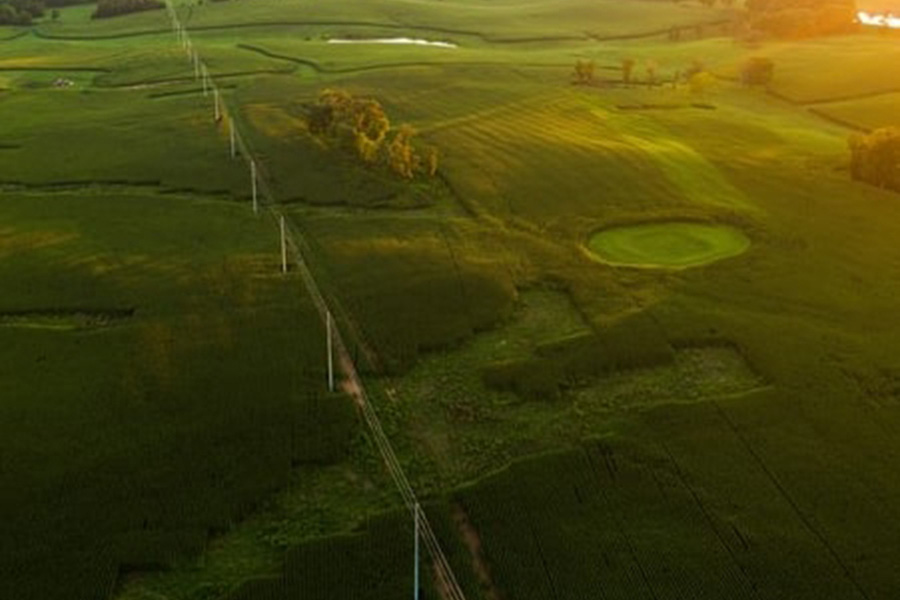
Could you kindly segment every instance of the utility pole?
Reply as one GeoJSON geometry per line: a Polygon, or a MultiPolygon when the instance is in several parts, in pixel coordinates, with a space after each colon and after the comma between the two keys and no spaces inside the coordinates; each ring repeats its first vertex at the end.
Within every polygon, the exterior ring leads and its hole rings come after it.
{"type": "Polygon", "coordinates": [[[420,539],[420,533],[419,514],[420,508],[418,503],[414,503],[414,508],[414,600],[419,600],[420,578],[420,551],[419,547],[420,539]]]}
{"type": "Polygon", "coordinates": [[[251,171],[252,197],[253,207],[254,214],[258,213],[258,199],[257,180],[256,165],[255,160],[251,159],[250,161],[251,171]]]}
{"type": "Polygon", "coordinates": [[[282,273],[288,273],[287,251],[286,228],[286,224],[284,215],[280,215],[280,220],[281,246],[282,268],[282,273]]]}
{"type": "Polygon", "coordinates": [[[230,148],[230,155],[233,160],[236,156],[236,137],[234,117],[229,117],[229,126],[230,148]]]}
{"type": "Polygon", "coordinates": [[[328,383],[329,391],[334,392],[334,387],[333,355],[332,330],[333,326],[332,321],[332,317],[330,311],[326,311],[326,326],[327,348],[328,383]]]}

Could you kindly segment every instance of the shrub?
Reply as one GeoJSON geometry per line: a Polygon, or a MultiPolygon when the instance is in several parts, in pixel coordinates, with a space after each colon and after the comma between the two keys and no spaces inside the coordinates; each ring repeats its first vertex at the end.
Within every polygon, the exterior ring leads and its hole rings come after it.
{"type": "Polygon", "coordinates": [[[750,57],[743,65],[741,71],[741,80],[746,85],[765,85],[771,82],[774,72],[774,63],[771,59],[763,57],[750,57]]]}
{"type": "Polygon", "coordinates": [[[849,141],[851,156],[850,171],[853,179],[866,182],[880,187],[900,192],[900,127],[890,127],[877,130],[867,135],[852,135],[849,141]]]}

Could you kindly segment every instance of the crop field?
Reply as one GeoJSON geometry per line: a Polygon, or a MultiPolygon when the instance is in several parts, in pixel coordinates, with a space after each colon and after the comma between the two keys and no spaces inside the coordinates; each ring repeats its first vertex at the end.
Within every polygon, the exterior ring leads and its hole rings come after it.
{"type": "MultiPolygon", "coordinates": [[[[413,592],[414,530],[347,379],[328,392],[325,327],[297,269],[282,273],[278,223],[251,208],[251,177],[243,159],[253,157],[266,193],[298,237],[389,439],[467,598],[474,600],[701,598],[881,600],[900,594],[900,480],[895,475],[900,433],[900,195],[850,180],[847,138],[852,132],[899,124],[898,37],[869,31],[810,40],[746,42],[733,38],[735,8],[640,0],[443,0],[176,2],[174,6],[217,85],[227,119],[214,119],[213,101],[175,37],[165,9],[94,20],[92,3],[62,8],[26,27],[0,26],[0,417],[0,597],[21,600],[182,600],[393,599],[413,592]],[[383,165],[368,165],[316,132],[308,115],[324,88],[378,100],[395,131],[409,123],[419,145],[438,148],[436,176],[404,180],[383,165]],[[748,57],[771,57],[775,76],[766,88],[736,83],[748,57]],[[445,46],[361,43],[394,36],[444,42],[445,46]],[[593,85],[572,85],[578,60],[595,65],[593,85]],[[683,74],[699,64],[715,76],[703,86],[685,84],[683,74]],[[228,151],[232,122],[245,143],[233,158],[228,151]]],[[[424,600],[452,599],[424,549],[419,572],[424,600]]]]}

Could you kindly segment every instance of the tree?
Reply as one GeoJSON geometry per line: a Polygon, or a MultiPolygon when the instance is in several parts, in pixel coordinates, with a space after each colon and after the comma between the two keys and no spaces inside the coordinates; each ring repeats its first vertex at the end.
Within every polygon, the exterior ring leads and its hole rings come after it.
{"type": "Polygon", "coordinates": [[[399,175],[407,179],[412,179],[418,166],[418,159],[412,146],[411,141],[416,132],[411,126],[404,124],[398,130],[388,147],[388,152],[389,164],[392,170],[399,175]]]}
{"type": "Polygon", "coordinates": [[[866,182],[876,186],[900,192],[900,127],[880,128],[867,135],[857,134],[850,137],[849,143],[851,154],[850,171],[852,179],[866,182]]]}
{"type": "Polygon", "coordinates": [[[437,148],[430,146],[425,150],[425,171],[429,177],[433,177],[437,174],[439,159],[439,154],[437,148]]]}
{"type": "Polygon", "coordinates": [[[376,161],[382,144],[390,128],[390,123],[382,107],[377,101],[369,99],[357,99],[352,102],[351,107],[352,112],[354,144],[358,154],[365,163],[372,163],[376,161]]]}
{"type": "Polygon", "coordinates": [[[771,59],[764,57],[751,57],[744,62],[741,69],[741,81],[746,85],[766,85],[770,83],[774,74],[774,63],[771,59]]]}
{"type": "Polygon", "coordinates": [[[632,78],[633,70],[636,63],[635,59],[628,57],[622,59],[621,63],[623,82],[627,84],[631,82],[632,78]]]}
{"type": "Polygon", "coordinates": [[[594,82],[595,77],[596,65],[593,60],[583,60],[579,59],[575,62],[573,77],[574,75],[574,83],[578,85],[589,85],[594,82]]]}

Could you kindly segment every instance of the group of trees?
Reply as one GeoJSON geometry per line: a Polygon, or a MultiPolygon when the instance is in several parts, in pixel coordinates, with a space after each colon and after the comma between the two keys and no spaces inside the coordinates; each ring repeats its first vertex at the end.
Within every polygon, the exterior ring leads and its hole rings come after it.
{"type": "Polygon", "coordinates": [[[594,83],[596,78],[596,63],[592,60],[584,60],[578,59],[575,63],[573,75],[573,82],[577,85],[589,85],[594,83]]]}
{"type": "Polygon", "coordinates": [[[751,57],[743,63],[740,74],[742,83],[749,86],[758,85],[766,85],[770,83],[774,75],[774,63],[771,59],[764,57],[751,57]]]}
{"type": "Polygon", "coordinates": [[[92,18],[106,18],[131,13],[144,11],[164,8],[164,4],[158,0],[98,0],[96,9],[92,15],[92,18]]]}
{"type": "Polygon", "coordinates": [[[857,134],[850,137],[849,144],[851,152],[850,172],[853,179],[866,182],[880,187],[900,192],[900,127],[889,127],[876,130],[869,134],[857,134]]]}
{"type": "Polygon", "coordinates": [[[0,24],[7,25],[30,25],[33,19],[43,16],[45,8],[44,4],[38,0],[0,0],[0,24]]]}
{"type": "Polygon", "coordinates": [[[845,32],[853,29],[857,12],[856,0],[746,0],[748,26],[751,31],[781,38],[801,38],[845,32]]]}
{"type": "MultiPolygon", "coordinates": [[[[596,81],[596,73],[597,69],[595,61],[578,59],[574,65],[573,76],[573,83],[577,85],[593,85],[596,81]]],[[[638,65],[638,61],[630,57],[626,57],[621,60],[622,83],[628,84],[636,82],[635,70],[638,65]]],[[[647,60],[644,64],[644,83],[655,85],[658,81],[658,64],[653,60],[647,60]]]]}
{"type": "Polygon", "coordinates": [[[58,15],[58,7],[81,3],[86,0],[0,0],[0,25],[30,25],[34,19],[43,17],[47,9],[52,9],[52,14],[55,19],[58,15]]]}
{"type": "Polygon", "coordinates": [[[317,102],[308,107],[307,123],[309,131],[315,135],[330,138],[353,150],[359,159],[366,165],[384,164],[398,175],[406,179],[412,179],[419,173],[434,177],[438,168],[438,153],[435,147],[418,148],[413,142],[416,132],[414,128],[406,124],[392,130],[388,116],[379,102],[371,98],[358,97],[341,90],[326,89],[321,92],[317,102]]]}

